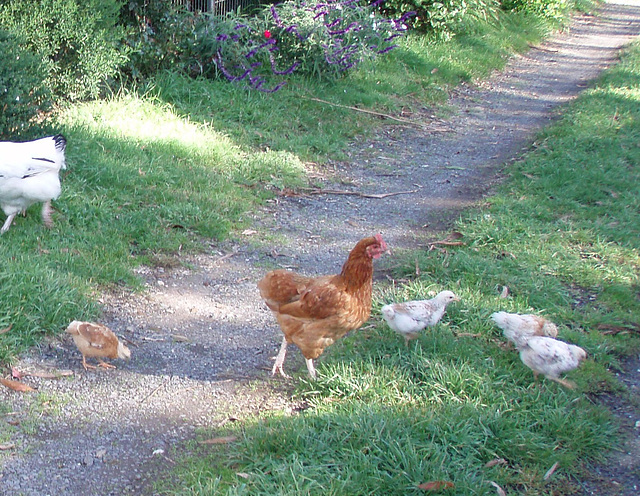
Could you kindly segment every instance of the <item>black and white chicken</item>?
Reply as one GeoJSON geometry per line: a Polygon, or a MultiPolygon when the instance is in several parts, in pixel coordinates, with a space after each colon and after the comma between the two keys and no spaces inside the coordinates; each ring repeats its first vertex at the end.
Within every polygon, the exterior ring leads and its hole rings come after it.
{"type": "Polygon", "coordinates": [[[380,311],[390,327],[405,338],[405,343],[408,347],[409,340],[418,338],[418,332],[429,326],[435,326],[443,316],[449,303],[460,300],[452,291],[442,291],[433,298],[426,300],[420,300],[389,304],[382,307],[380,311]]]}
{"type": "Polygon", "coordinates": [[[10,227],[15,216],[19,213],[25,213],[27,208],[36,203],[43,203],[42,216],[43,221],[47,227],[51,227],[51,201],[57,199],[62,191],[59,176],[59,171],[66,168],[65,158],[66,138],[59,134],[27,142],[0,142],[0,206],[7,217],[3,225],[0,229],[0,234],[5,233],[10,227]]]}

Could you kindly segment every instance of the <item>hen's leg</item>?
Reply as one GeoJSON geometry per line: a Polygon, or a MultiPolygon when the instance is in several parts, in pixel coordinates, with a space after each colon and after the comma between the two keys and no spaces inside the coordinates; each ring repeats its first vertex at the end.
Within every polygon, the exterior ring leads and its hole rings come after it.
{"type": "Polygon", "coordinates": [[[50,228],[54,225],[53,224],[51,217],[53,210],[49,201],[45,202],[44,202],[41,215],[42,215],[42,219],[46,227],[50,228]]]}
{"type": "Polygon", "coordinates": [[[283,337],[283,339],[280,350],[276,358],[272,371],[272,375],[275,375],[277,371],[284,377],[288,377],[288,375],[284,373],[283,369],[283,365],[285,358],[286,354],[287,344],[286,337],[283,337]]]}
{"type": "Polygon", "coordinates": [[[0,234],[7,232],[16,214],[15,213],[8,216],[3,225],[1,229],[0,227],[0,234]]]}
{"type": "Polygon", "coordinates": [[[311,378],[315,380],[316,378],[316,372],[313,364],[313,360],[311,359],[305,359],[309,374],[311,378]]]}
{"type": "Polygon", "coordinates": [[[99,366],[104,368],[107,369],[114,369],[117,368],[113,365],[107,363],[102,360],[98,359],[99,365],[99,366]]]}

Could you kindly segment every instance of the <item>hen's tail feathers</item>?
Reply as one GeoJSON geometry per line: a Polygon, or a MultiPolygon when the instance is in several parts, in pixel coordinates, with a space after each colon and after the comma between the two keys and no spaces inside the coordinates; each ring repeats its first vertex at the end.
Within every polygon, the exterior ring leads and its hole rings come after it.
{"type": "Polygon", "coordinates": [[[66,138],[61,134],[56,134],[53,138],[55,145],[56,150],[63,152],[65,151],[67,142],[66,138]]]}

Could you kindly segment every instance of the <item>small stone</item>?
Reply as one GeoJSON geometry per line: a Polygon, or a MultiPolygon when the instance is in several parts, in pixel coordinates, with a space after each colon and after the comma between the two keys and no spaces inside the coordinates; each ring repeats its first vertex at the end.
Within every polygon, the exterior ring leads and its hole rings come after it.
{"type": "Polygon", "coordinates": [[[90,454],[86,454],[82,462],[84,465],[88,466],[92,466],[94,462],[94,459],[92,455],[90,454]]]}

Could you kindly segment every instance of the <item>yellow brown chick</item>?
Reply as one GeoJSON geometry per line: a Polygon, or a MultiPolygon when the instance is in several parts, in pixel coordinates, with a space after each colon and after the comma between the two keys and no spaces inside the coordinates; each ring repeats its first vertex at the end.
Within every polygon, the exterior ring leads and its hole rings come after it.
{"type": "Polygon", "coordinates": [[[104,368],[115,368],[115,366],[104,362],[101,358],[118,359],[130,359],[131,354],[129,349],[119,341],[116,335],[107,327],[103,325],[89,322],[74,321],[69,324],[66,332],[71,334],[75,344],[82,355],[82,364],[86,371],[88,368],[95,369],[96,367],[86,363],[86,358],[89,357],[97,358],[100,366],[104,368]]]}

